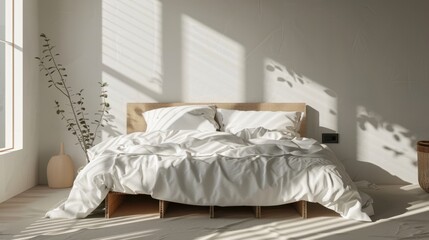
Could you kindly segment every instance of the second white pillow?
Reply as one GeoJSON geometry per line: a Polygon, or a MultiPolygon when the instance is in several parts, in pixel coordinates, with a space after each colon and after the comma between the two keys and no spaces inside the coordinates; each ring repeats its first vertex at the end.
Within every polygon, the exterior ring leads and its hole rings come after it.
{"type": "Polygon", "coordinates": [[[295,112],[273,111],[246,111],[223,109],[217,109],[217,114],[218,122],[220,123],[221,131],[236,133],[244,129],[262,127],[269,130],[275,130],[285,132],[299,136],[299,132],[301,121],[303,116],[303,112],[295,112]]]}

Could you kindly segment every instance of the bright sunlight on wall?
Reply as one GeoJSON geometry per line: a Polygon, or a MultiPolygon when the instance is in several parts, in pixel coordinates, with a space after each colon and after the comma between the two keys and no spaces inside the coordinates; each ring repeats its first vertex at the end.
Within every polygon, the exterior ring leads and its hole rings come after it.
{"type": "Polygon", "coordinates": [[[265,73],[265,96],[270,96],[268,101],[275,102],[304,102],[319,112],[319,122],[320,126],[333,131],[338,131],[337,116],[337,96],[334,91],[300,74],[278,62],[272,59],[267,58],[264,65],[265,73]]]}
{"type": "Polygon", "coordinates": [[[245,77],[244,71],[245,67],[244,50],[241,45],[222,34],[217,32],[209,27],[188,16],[182,16],[183,62],[182,68],[183,74],[183,91],[184,101],[204,101],[202,102],[218,101],[227,98],[228,101],[237,102],[242,101],[243,95],[239,94],[244,87],[245,77]]]}
{"type": "Polygon", "coordinates": [[[416,164],[416,153],[415,149],[416,137],[406,128],[398,124],[392,123],[385,119],[377,113],[373,112],[362,106],[357,106],[357,160],[359,161],[370,162],[386,170],[391,174],[400,178],[401,180],[409,182],[417,182],[417,175],[415,170],[416,164]]]}
{"type": "MultiPolygon", "coordinates": [[[[102,0],[102,62],[103,66],[102,79],[110,85],[109,89],[110,93],[110,101],[112,108],[112,114],[118,116],[125,116],[125,107],[127,102],[149,102],[156,101],[162,94],[162,81],[163,75],[162,71],[161,46],[161,20],[162,16],[161,9],[161,3],[155,0],[135,1],[102,0]]],[[[126,124],[124,120],[117,124],[120,129],[124,129],[126,124]]]]}

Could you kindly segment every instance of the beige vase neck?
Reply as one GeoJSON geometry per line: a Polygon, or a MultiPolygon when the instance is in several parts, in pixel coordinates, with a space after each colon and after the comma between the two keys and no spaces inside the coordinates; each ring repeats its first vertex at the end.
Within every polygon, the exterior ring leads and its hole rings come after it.
{"type": "Polygon", "coordinates": [[[63,141],[60,145],[60,151],[59,155],[64,155],[64,145],[63,141]]]}

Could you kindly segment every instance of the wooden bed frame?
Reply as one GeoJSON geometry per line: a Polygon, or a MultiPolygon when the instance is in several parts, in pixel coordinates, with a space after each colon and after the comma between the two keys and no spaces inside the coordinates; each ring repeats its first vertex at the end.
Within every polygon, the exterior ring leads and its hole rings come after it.
{"type": "MultiPolygon", "coordinates": [[[[304,117],[299,132],[301,136],[305,136],[306,123],[305,119],[306,107],[306,103],[128,103],[127,108],[127,133],[129,133],[146,130],[146,123],[141,113],[154,109],[165,107],[188,105],[205,104],[215,105],[220,108],[240,110],[269,111],[295,111],[304,112],[304,117]]],[[[105,217],[108,218],[113,217],[116,211],[131,194],[127,194],[114,192],[110,192],[105,200],[105,217]]],[[[291,204],[303,218],[308,218],[308,203],[305,201],[299,201],[291,204]]],[[[169,204],[167,201],[153,199],[154,201],[158,201],[158,212],[160,218],[164,218],[169,204]]],[[[252,208],[256,218],[261,218],[263,206],[253,206],[252,208]]],[[[208,206],[210,219],[215,217],[215,206],[208,206]]]]}

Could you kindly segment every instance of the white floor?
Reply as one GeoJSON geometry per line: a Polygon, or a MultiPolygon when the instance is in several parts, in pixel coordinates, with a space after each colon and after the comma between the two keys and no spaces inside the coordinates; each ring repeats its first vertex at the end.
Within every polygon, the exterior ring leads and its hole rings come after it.
{"type": "Polygon", "coordinates": [[[278,209],[267,210],[267,214],[261,219],[253,219],[251,214],[238,217],[237,212],[227,212],[221,218],[209,219],[207,214],[196,211],[195,213],[189,212],[183,216],[172,216],[160,220],[156,214],[138,215],[105,219],[103,213],[95,214],[89,218],[77,220],[55,220],[43,218],[45,212],[54,206],[68,195],[69,189],[54,190],[43,186],[36,187],[0,204],[0,239],[65,239],[69,240],[100,239],[117,240],[132,239],[330,239],[429,239],[429,194],[414,185],[408,186],[380,186],[370,189],[365,189],[375,200],[374,208],[376,212],[372,223],[364,223],[346,220],[328,213],[322,216],[314,216],[308,219],[302,219],[294,212],[282,215],[278,209]]]}

